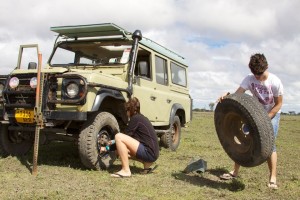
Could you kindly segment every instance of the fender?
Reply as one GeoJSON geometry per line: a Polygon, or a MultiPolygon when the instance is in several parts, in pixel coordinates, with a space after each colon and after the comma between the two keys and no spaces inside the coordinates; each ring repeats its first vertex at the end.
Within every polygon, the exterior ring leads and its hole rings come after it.
{"type": "Polygon", "coordinates": [[[181,117],[182,121],[181,123],[184,124],[185,122],[185,114],[184,109],[181,104],[176,103],[175,105],[174,103],[171,109],[169,123],[170,121],[170,126],[173,122],[174,116],[176,115],[177,111],[178,110],[182,110],[180,117],[181,117]]]}
{"type": "Polygon", "coordinates": [[[93,105],[91,111],[98,111],[103,100],[107,97],[112,97],[116,99],[121,100],[125,102],[125,99],[120,91],[118,91],[116,90],[103,88],[97,92],[97,96],[96,97],[93,105]]]}

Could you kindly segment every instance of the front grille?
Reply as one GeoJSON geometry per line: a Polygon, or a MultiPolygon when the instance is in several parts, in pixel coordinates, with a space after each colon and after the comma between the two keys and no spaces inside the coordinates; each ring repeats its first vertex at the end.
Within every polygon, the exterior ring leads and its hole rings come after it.
{"type": "Polygon", "coordinates": [[[31,88],[30,84],[30,80],[32,77],[36,77],[36,74],[23,74],[21,75],[14,75],[8,78],[6,86],[3,92],[3,96],[5,99],[5,108],[9,109],[10,108],[28,108],[33,109],[35,106],[36,90],[35,88],[31,88]],[[19,80],[19,86],[16,88],[12,89],[9,85],[9,79],[13,77],[17,77],[19,80]]]}

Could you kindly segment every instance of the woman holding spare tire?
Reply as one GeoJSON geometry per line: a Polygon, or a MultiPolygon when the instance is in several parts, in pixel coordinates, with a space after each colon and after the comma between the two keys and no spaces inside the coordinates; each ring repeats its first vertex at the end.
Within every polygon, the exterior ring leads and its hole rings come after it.
{"type": "Polygon", "coordinates": [[[143,163],[144,167],[143,171],[141,173],[145,174],[150,173],[158,166],[151,168],[151,166],[157,159],[159,155],[159,146],[157,136],[155,131],[151,123],[145,116],[140,113],[140,104],[139,100],[135,97],[129,99],[129,101],[125,103],[125,108],[130,121],[125,131],[125,134],[121,133],[117,133],[115,136],[115,140],[118,154],[121,160],[122,166],[122,170],[110,175],[113,177],[119,178],[130,177],[131,175],[131,171],[129,165],[129,157],[130,157],[143,163]]]}
{"type": "MultiPolygon", "coordinates": [[[[274,137],[276,138],[278,131],[280,116],[281,109],[283,98],[283,86],[280,79],[275,75],[267,71],[268,65],[266,58],[263,54],[255,54],[250,57],[249,68],[252,73],[245,77],[240,86],[236,91],[236,93],[244,93],[248,90],[254,95],[263,106],[266,111],[267,111],[272,123],[274,131],[274,137]]],[[[278,188],[276,181],[276,174],[277,157],[276,148],[274,143],[272,155],[267,159],[267,161],[270,173],[268,187],[274,189],[278,188]]],[[[219,177],[222,179],[229,180],[237,177],[239,171],[240,165],[235,162],[233,171],[224,174],[219,177]]],[[[225,94],[218,100],[221,102],[225,94]]]]}

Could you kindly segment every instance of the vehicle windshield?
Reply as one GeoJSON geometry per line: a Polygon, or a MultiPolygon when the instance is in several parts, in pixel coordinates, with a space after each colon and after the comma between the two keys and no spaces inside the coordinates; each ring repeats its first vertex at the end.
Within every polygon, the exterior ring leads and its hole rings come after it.
{"type": "Polygon", "coordinates": [[[107,65],[124,64],[128,62],[129,60],[130,51],[132,46],[130,41],[70,41],[60,43],[56,49],[54,54],[51,59],[49,63],[52,66],[85,66],[89,65],[93,66],[100,65],[107,65]]]}

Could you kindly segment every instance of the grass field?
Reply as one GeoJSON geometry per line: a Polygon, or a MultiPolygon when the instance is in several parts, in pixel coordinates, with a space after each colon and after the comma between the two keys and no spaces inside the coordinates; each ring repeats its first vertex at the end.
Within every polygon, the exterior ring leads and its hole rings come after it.
{"type": "Polygon", "coordinates": [[[71,143],[54,143],[44,146],[40,146],[38,165],[38,174],[35,178],[31,174],[32,152],[21,158],[14,157],[0,158],[0,199],[134,199],[227,199],[300,199],[300,161],[299,157],[300,149],[300,116],[282,116],[277,142],[278,160],[278,190],[271,190],[267,187],[268,177],[268,169],[265,163],[257,167],[251,168],[241,168],[240,177],[233,181],[219,181],[219,175],[230,170],[233,164],[220,145],[215,130],[213,120],[213,113],[197,113],[193,115],[193,120],[188,127],[182,130],[181,144],[175,153],[162,148],[157,162],[159,166],[154,173],[140,176],[141,164],[134,161],[130,163],[133,174],[131,178],[118,179],[110,177],[110,173],[120,169],[120,161],[116,161],[113,167],[108,171],[93,171],[84,169],[80,161],[76,145],[71,143]],[[193,157],[201,158],[207,161],[207,170],[203,173],[194,173],[186,174],[182,172],[193,157]]]}

